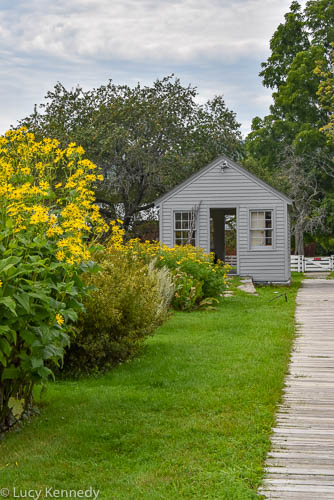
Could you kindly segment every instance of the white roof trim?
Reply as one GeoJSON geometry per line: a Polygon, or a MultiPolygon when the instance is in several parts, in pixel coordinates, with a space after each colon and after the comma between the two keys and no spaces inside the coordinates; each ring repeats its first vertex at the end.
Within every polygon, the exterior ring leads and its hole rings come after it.
{"type": "Polygon", "coordinates": [[[213,168],[217,166],[221,162],[227,162],[228,166],[234,168],[247,177],[268,191],[272,193],[276,196],[283,201],[287,202],[288,204],[292,204],[292,200],[284,194],[274,188],[267,183],[250,172],[232,160],[227,157],[223,155],[218,158],[209,164],[205,166],[198,171],[193,174],[187,179],[153,202],[155,206],[159,206],[163,202],[168,200],[172,196],[176,194],[183,189],[189,185],[194,181],[199,179],[203,175],[213,168]]]}

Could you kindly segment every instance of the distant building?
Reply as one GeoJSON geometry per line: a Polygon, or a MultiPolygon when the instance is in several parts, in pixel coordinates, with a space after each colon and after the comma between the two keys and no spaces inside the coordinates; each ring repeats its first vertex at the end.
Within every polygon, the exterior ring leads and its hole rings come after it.
{"type": "Polygon", "coordinates": [[[167,193],[155,201],[155,206],[159,208],[159,239],[169,247],[190,243],[204,248],[206,252],[214,251],[217,257],[225,262],[225,235],[226,227],[225,218],[231,220],[231,216],[235,216],[236,224],[236,273],[241,276],[251,276],[255,282],[280,282],[285,283],[290,281],[290,237],[289,206],[293,203],[288,197],[275,189],[227,157],[221,156],[167,193]]]}

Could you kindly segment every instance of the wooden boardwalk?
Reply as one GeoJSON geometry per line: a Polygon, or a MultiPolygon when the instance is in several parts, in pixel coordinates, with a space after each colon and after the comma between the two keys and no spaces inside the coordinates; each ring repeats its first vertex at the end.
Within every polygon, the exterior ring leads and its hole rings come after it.
{"type": "Polygon", "coordinates": [[[286,380],[283,403],[279,409],[272,439],[272,449],[267,458],[265,482],[259,493],[266,498],[286,500],[292,499],[309,500],[334,499],[334,280],[318,279],[306,279],[298,293],[296,314],[297,328],[297,336],[291,358],[289,373],[286,380]]]}

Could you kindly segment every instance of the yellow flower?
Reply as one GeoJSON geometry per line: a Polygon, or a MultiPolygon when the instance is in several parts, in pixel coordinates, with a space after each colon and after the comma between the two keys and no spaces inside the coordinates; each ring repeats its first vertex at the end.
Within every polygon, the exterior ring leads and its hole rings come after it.
{"type": "Polygon", "coordinates": [[[48,213],[48,209],[39,205],[34,205],[33,208],[33,213],[30,218],[30,224],[35,224],[47,222],[49,218],[48,213]]]}
{"type": "Polygon", "coordinates": [[[3,283],[0,279],[0,289],[2,287],[3,283]]]}
{"type": "Polygon", "coordinates": [[[56,320],[59,326],[60,324],[60,326],[64,323],[64,319],[61,314],[57,313],[56,316],[56,320]]]}
{"type": "Polygon", "coordinates": [[[65,255],[64,251],[60,250],[56,253],[56,256],[59,261],[63,261],[65,259],[65,255]]]}

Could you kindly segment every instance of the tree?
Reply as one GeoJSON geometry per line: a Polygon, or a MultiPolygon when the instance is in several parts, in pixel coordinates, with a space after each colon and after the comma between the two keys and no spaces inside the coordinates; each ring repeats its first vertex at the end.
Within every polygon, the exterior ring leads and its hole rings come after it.
{"type": "Polygon", "coordinates": [[[329,110],[320,105],[318,91],[320,78],[315,69],[321,60],[322,66],[328,69],[330,64],[330,45],[334,40],[334,6],[332,0],[309,0],[303,12],[299,2],[293,1],[284,23],[279,25],[270,42],[271,54],[267,61],[263,63],[261,74],[264,85],[273,89],[273,104],[270,108],[270,114],[262,119],[258,117],[254,118],[251,132],[245,141],[248,155],[247,163],[251,165],[256,163],[266,176],[270,175],[273,183],[278,187],[283,184],[287,193],[294,198],[293,218],[297,250],[303,253],[303,231],[333,231],[328,219],[328,200],[334,191],[333,177],[329,176],[331,151],[334,151],[334,145],[327,141],[322,129],[328,122],[329,110]]]}
{"type": "Polygon", "coordinates": [[[46,103],[36,106],[33,114],[20,121],[38,136],[43,135],[57,138],[63,146],[73,141],[83,146],[88,157],[102,168],[105,179],[103,185],[97,192],[97,200],[101,206],[102,213],[111,218],[122,217],[127,228],[136,215],[152,206],[152,201],[220,154],[224,153],[236,159],[242,155],[243,148],[239,126],[234,113],[227,108],[222,97],[218,95],[203,105],[196,104],[197,90],[190,86],[185,87],[172,75],[156,81],[151,87],[138,85],[133,88],[123,85],[114,85],[111,80],[107,85],[85,92],[80,86],[68,91],[60,82],[46,96],[46,103]]]}
{"type": "MultiPolygon", "coordinates": [[[[317,93],[319,97],[320,104],[324,110],[328,113],[329,117],[328,123],[327,123],[322,127],[321,131],[324,132],[327,139],[329,145],[334,145],[334,42],[331,45],[331,64],[329,68],[320,60],[315,68],[314,73],[320,77],[320,82],[317,93]]],[[[332,160],[334,163],[334,158],[332,160]]]]}
{"type": "Polygon", "coordinates": [[[307,50],[310,44],[305,28],[305,18],[300,5],[297,1],[293,1],[290,8],[290,12],[285,15],[285,24],[280,24],[274,34],[270,42],[271,55],[266,62],[261,63],[262,70],[259,75],[263,78],[263,83],[266,87],[273,88],[277,88],[285,81],[291,65],[295,57],[299,52],[307,50]]]}
{"type": "Polygon", "coordinates": [[[329,162],[329,157],[324,157],[321,151],[310,154],[299,155],[294,147],[287,147],[281,167],[282,176],[289,187],[289,194],[293,200],[292,223],[294,228],[295,242],[295,254],[300,255],[304,255],[304,233],[311,233],[312,235],[320,230],[324,231],[327,214],[327,208],[325,203],[318,203],[319,199],[325,200],[326,193],[322,184],[319,180],[319,172],[324,172],[329,162]]]}
{"type": "MultiPolygon", "coordinates": [[[[321,130],[325,135],[327,140],[327,144],[333,152],[334,148],[334,43],[330,44],[331,56],[331,65],[329,66],[322,61],[318,61],[317,67],[315,69],[315,73],[320,77],[320,82],[317,94],[318,95],[321,107],[329,114],[329,121],[323,126],[321,130]]],[[[328,224],[334,227],[334,191],[328,193],[323,203],[327,210],[328,214],[328,224]]],[[[334,237],[322,241],[323,247],[332,249],[334,246],[334,237]]],[[[333,155],[331,164],[327,169],[327,174],[334,177],[334,157],[333,155]]],[[[333,25],[331,28],[334,29],[333,25]]]]}

